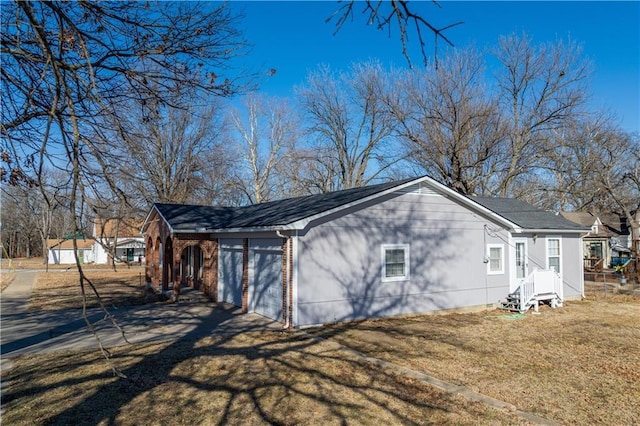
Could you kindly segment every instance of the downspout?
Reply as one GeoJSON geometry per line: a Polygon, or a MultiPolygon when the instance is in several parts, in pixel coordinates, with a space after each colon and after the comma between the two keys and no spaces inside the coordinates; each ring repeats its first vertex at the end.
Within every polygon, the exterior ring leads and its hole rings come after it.
{"type": "Polygon", "coordinates": [[[285,248],[283,255],[284,258],[282,262],[286,262],[287,268],[286,266],[285,270],[288,274],[283,274],[283,279],[285,280],[285,285],[284,287],[287,291],[287,293],[283,299],[283,312],[285,317],[285,321],[282,327],[282,331],[288,330],[290,327],[288,311],[288,305],[290,286],[286,284],[288,284],[290,280],[289,280],[287,275],[290,275],[291,273],[288,266],[289,262],[290,251],[288,250],[289,244],[290,239],[286,236],[282,234],[280,230],[276,230],[276,235],[286,241],[285,248]]]}

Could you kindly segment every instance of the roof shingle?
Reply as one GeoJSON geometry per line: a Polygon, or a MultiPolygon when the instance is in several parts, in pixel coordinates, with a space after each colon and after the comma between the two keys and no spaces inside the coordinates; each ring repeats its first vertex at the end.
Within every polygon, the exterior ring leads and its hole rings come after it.
{"type": "Polygon", "coordinates": [[[579,224],[566,219],[562,215],[542,210],[535,207],[527,203],[516,199],[506,198],[484,197],[472,196],[468,198],[496,213],[524,229],[577,230],[586,230],[585,226],[579,224]]]}
{"type": "MultiPolygon", "coordinates": [[[[155,204],[154,206],[175,232],[207,232],[238,229],[275,228],[288,225],[339,208],[411,182],[421,178],[412,178],[381,184],[333,192],[286,199],[242,207],[219,207],[196,205],[166,204],[155,204]]],[[[574,223],[555,213],[543,211],[517,199],[481,197],[467,197],[467,198],[524,229],[546,229],[576,231],[584,230],[584,226],[574,223]]]]}

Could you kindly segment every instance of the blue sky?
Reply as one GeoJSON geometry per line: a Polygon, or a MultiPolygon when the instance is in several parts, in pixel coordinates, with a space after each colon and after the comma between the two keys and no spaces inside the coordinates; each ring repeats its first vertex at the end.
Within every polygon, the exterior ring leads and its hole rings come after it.
{"type": "MultiPolygon", "coordinates": [[[[537,43],[553,41],[569,37],[583,46],[585,55],[595,64],[591,82],[592,106],[609,108],[619,119],[624,130],[640,132],[640,2],[522,2],[442,1],[439,8],[429,1],[412,1],[414,8],[419,8],[432,23],[440,27],[460,21],[465,23],[446,31],[448,37],[459,49],[474,44],[479,48],[495,45],[500,35],[525,32],[537,43]]],[[[266,69],[274,68],[278,71],[261,85],[261,92],[273,96],[291,96],[295,85],[303,83],[308,72],[317,68],[318,64],[329,64],[333,70],[347,69],[351,63],[377,58],[386,65],[407,66],[406,61],[402,55],[397,30],[392,31],[391,35],[366,25],[364,16],[360,14],[363,4],[355,4],[354,22],[347,22],[341,31],[334,35],[334,22],[324,22],[340,5],[334,1],[233,1],[231,7],[244,11],[243,29],[247,40],[253,46],[251,54],[245,58],[245,65],[266,69]]],[[[427,52],[432,53],[433,35],[427,33],[427,52]]],[[[415,65],[420,65],[421,59],[415,50],[413,57],[415,65]]],[[[450,48],[440,41],[439,49],[443,54],[450,48]]]]}

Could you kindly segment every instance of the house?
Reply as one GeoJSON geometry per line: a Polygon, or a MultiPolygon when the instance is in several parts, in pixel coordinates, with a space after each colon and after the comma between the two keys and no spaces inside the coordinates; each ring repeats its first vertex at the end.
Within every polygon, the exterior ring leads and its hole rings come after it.
{"type": "Polygon", "coordinates": [[[585,258],[584,265],[586,270],[601,270],[604,268],[610,268],[620,263],[621,260],[630,257],[631,249],[631,234],[630,229],[627,225],[625,216],[623,215],[601,213],[597,214],[589,212],[562,212],[561,214],[567,219],[584,226],[590,228],[590,232],[583,236],[583,250],[585,258]]]}
{"type": "Polygon", "coordinates": [[[427,176],[366,187],[276,201],[244,207],[222,207],[154,204],[143,225],[147,251],[146,274],[148,282],[165,290],[186,285],[202,290],[214,301],[227,302],[243,308],[243,312],[253,312],[281,321],[284,327],[300,327],[336,321],[467,308],[495,306],[509,295],[526,299],[516,308],[523,310],[541,300],[551,300],[554,304],[583,295],[582,252],[581,234],[590,230],[555,214],[542,211],[518,200],[463,196],[427,176]]]}
{"type": "Polygon", "coordinates": [[[143,236],[140,233],[141,222],[133,219],[113,219],[95,218],[93,226],[93,235],[95,239],[94,249],[94,258],[96,264],[107,264],[112,262],[112,252],[115,256],[116,262],[125,262],[130,263],[143,261],[145,253],[145,244],[143,236]]]}
{"type": "MultiPolygon", "coordinates": [[[[74,264],[76,263],[74,251],[73,239],[66,239],[62,240],[56,239],[49,239],[47,244],[48,250],[48,264],[74,264]]],[[[80,263],[90,263],[94,262],[94,254],[93,249],[95,241],[91,238],[77,238],[77,242],[78,256],[80,263]]]]}

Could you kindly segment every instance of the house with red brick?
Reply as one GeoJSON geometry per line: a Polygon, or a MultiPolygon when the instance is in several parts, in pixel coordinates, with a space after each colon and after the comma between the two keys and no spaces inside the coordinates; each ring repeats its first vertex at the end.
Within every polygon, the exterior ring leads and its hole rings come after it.
{"type": "Polygon", "coordinates": [[[590,230],[551,212],[545,212],[516,199],[471,197],[460,194],[428,177],[420,177],[359,188],[287,199],[242,207],[223,207],[171,204],[155,204],[150,210],[142,228],[146,244],[146,275],[149,283],[165,291],[189,286],[205,293],[212,301],[228,303],[282,322],[284,327],[300,327],[338,321],[459,309],[487,308],[501,304],[522,312],[547,301],[556,307],[566,300],[583,296],[582,249],[581,235],[590,230]]]}

